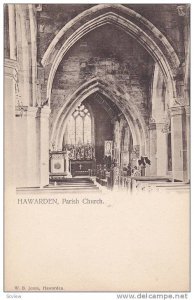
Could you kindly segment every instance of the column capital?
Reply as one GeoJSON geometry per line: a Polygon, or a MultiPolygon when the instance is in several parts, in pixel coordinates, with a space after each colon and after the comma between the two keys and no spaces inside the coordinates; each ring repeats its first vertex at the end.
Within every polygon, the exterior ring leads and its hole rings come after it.
{"type": "Polygon", "coordinates": [[[169,131],[169,124],[166,122],[158,122],[156,123],[152,123],[149,125],[149,129],[152,130],[161,131],[163,133],[168,133],[169,131]]]}
{"type": "Polygon", "coordinates": [[[48,118],[50,114],[51,110],[48,106],[45,106],[41,108],[39,106],[38,111],[38,115],[36,116],[43,118],[48,118]]]}
{"type": "Polygon", "coordinates": [[[150,124],[149,125],[149,130],[156,130],[156,123],[152,123],[150,124]]]}
{"type": "Polygon", "coordinates": [[[179,115],[183,115],[183,114],[185,111],[185,107],[183,106],[173,106],[175,107],[171,107],[169,108],[170,114],[170,116],[173,117],[179,115]]]}
{"type": "Polygon", "coordinates": [[[18,66],[18,62],[14,60],[10,59],[4,59],[4,72],[5,76],[6,76],[13,78],[16,82],[17,80],[18,66]]]}
{"type": "Polygon", "coordinates": [[[186,105],[185,108],[186,115],[190,115],[190,105],[186,105]]]}
{"type": "Polygon", "coordinates": [[[50,114],[51,110],[48,106],[45,106],[41,108],[41,113],[48,114],[50,114]]]}
{"type": "Polygon", "coordinates": [[[38,109],[38,107],[28,107],[27,111],[26,112],[27,116],[34,117],[38,116],[37,115],[38,109]]]}
{"type": "Polygon", "coordinates": [[[173,99],[173,102],[172,107],[180,106],[184,106],[185,104],[185,98],[183,97],[177,97],[173,99]]]}
{"type": "Polygon", "coordinates": [[[167,124],[164,122],[162,123],[156,123],[156,129],[157,131],[161,131],[163,133],[167,133],[168,132],[167,128],[167,124]]]}
{"type": "Polygon", "coordinates": [[[21,105],[17,105],[15,108],[15,116],[18,117],[18,116],[23,117],[34,117],[34,119],[37,115],[38,111],[38,107],[23,106],[22,103],[21,105]]]}
{"type": "Polygon", "coordinates": [[[150,117],[149,122],[149,126],[148,124],[149,130],[152,130],[156,129],[156,120],[152,117],[150,117]]]}

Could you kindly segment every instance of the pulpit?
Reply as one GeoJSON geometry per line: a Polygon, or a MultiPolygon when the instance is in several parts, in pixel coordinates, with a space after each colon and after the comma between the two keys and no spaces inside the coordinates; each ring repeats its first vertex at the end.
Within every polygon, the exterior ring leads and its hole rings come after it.
{"type": "Polygon", "coordinates": [[[64,157],[65,153],[62,151],[54,151],[50,153],[50,173],[55,174],[65,174],[65,168],[64,157]]]}
{"type": "Polygon", "coordinates": [[[50,179],[53,180],[63,180],[64,178],[68,178],[72,177],[70,170],[70,164],[69,151],[53,151],[51,152],[50,153],[50,159],[49,163],[50,179]]]}

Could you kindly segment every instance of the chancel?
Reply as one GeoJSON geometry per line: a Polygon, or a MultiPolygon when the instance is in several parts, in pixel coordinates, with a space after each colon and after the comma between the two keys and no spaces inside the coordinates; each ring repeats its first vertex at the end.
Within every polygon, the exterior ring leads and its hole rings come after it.
{"type": "Polygon", "coordinates": [[[5,36],[4,46],[5,102],[5,122],[10,126],[5,138],[5,159],[10,163],[4,167],[7,182],[21,190],[25,188],[63,188],[69,190],[97,190],[102,186],[109,188],[119,187],[131,189],[134,182],[144,182],[144,186],[150,182],[160,182],[179,185],[186,189],[190,180],[190,103],[189,99],[190,79],[189,5],[185,4],[157,4],[147,6],[142,4],[70,4],[4,4],[5,36]]]}

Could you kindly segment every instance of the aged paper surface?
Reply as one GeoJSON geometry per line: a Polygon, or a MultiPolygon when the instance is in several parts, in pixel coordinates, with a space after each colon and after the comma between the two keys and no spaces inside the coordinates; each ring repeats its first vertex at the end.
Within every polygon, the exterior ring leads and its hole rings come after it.
{"type": "MultiPolygon", "coordinates": [[[[101,205],[86,205],[80,204],[66,205],[62,204],[56,205],[17,205],[17,197],[13,195],[6,208],[6,226],[5,287],[7,291],[14,291],[23,287],[27,290],[47,291],[52,290],[77,291],[189,291],[189,206],[188,197],[168,195],[144,195],[135,199],[125,198],[119,194],[110,197],[100,196],[105,203],[101,205]]],[[[70,195],[70,199],[76,197],[81,201],[82,197],[70,195]]],[[[59,202],[61,197],[55,196],[59,202]]],[[[50,198],[50,194],[43,198],[50,198]]]]}
{"type": "Polygon", "coordinates": [[[190,211],[189,108],[189,5],[141,5],[101,4],[97,5],[37,4],[5,4],[4,9],[4,46],[5,50],[4,73],[4,105],[5,127],[4,161],[5,165],[4,224],[4,292],[26,292],[109,291],[190,292],[190,211]],[[162,26],[158,20],[162,15],[165,21],[162,26]]]}

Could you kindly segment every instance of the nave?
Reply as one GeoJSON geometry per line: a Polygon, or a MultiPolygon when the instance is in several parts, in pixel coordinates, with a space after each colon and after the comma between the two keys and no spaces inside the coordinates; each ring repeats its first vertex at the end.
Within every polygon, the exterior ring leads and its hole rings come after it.
{"type": "MultiPolygon", "coordinates": [[[[127,187],[131,190],[133,177],[140,177],[147,186],[161,176],[173,183],[180,182],[188,186],[190,181],[190,64],[189,5],[162,5],[150,6],[113,4],[67,5],[6,4],[4,12],[5,18],[5,40],[4,44],[5,66],[5,122],[6,126],[5,147],[5,180],[8,186],[20,189],[45,188],[55,189],[54,181],[58,186],[73,190],[76,178],[82,176],[95,177],[99,185],[108,189],[127,187]],[[165,15],[167,22],[160,22],[165,15]],[[63,178],[63,184],[59,184],[59,178],[63,178]]],[[[96,187],[90,186],[90,182],[79,182],[77,187],[89,190],[96,187]]]]}

